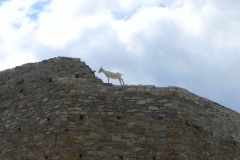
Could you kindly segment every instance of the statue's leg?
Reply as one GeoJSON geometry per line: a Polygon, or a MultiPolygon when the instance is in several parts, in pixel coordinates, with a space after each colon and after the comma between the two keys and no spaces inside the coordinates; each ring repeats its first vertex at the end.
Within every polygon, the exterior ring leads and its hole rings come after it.
{"type": "Polygon", "coordinates": [[[120,83],[121,86],[122,84],[121,79],[119,77],[118,79],[120,83]]]}
{"type": "Polygon", "coordinates": [[[124,82],[122,78],[121,79],[124,86],[124,82]]]}
{"type": "Polygon", "coordinates": [[[109,77],[108,79],[108,84],[109,82],[109,77]]]}

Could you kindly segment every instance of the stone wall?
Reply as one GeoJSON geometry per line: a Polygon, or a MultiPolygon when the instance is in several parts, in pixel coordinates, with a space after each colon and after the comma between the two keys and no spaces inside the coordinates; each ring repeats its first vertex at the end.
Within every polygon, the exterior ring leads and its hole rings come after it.
{"type": "Polygon", "coordinates": [[[84,159],[94,160],[103,159],[110,160],[114,159],[135,160],[192,160],[196,159],[217,160],[240,160],[240,114],[211,101],[193,94],[183,88],[175,87],[160,87],[141,85],[136,86],[132,85],[119,86],[110,84],[106,84],[96,77],[91,69],[77,58],[58,57],[38,63],[27,64],[11,69],[0,72],[0,112],[1,116],[0,127],[0,159],[9,160],[15,159],[24,160],[42,160],[71,159],[75,160],[84,159]]]}

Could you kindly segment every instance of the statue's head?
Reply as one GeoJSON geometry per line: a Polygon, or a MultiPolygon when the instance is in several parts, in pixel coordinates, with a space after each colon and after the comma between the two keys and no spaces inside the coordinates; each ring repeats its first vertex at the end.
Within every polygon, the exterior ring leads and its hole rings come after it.
{"type": "Polygon", "coordinates": [[[99,70],[99,73],[103,71],[103,70],[102,66],[99,70]]]}

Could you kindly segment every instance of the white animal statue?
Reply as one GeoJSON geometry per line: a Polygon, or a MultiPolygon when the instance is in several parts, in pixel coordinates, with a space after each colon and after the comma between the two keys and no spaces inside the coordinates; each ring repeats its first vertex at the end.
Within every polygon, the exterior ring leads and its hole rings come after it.
{"type": "Polygon", "coordinates": [[[120,85],[124,85],[124,82],[122,78],[121,79],[122,74],[123,76],[124,74],[117,72],[107,71],[102,68],[102,67],[99,69],[99,73],[103,72],[108,79],[108,84],[109,82],[109,78],[114,79],[118,79],[120,83],[120,85]]]}

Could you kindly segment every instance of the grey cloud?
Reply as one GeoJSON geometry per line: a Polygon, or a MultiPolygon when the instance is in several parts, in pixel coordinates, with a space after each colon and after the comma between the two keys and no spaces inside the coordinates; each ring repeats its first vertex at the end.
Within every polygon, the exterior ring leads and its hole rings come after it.
{"type": "Polygon", "coordinates": [[[133,41],[144,48],[144,56],[137,63],[148,77],[153,80],[155,85],[160,86],[168,86],[170,85],[183,87],[201,96],[208,98],[228,107],[234,108],[235,110],[239,111],[238,104],[240,104],[238,90],[239,90],[238,83],[232,86],[227,83],[232,83],[236,81],[236,79],[240,80],[237,69],[239,57],[237,54],[234,54],[234,50],[229,50],[225,48],[221,51],[216,52],[212,42],[204,39],[199,39],[193,36],[185,34],[184,30],[180,27],[166,21],[165,22],[161,21],[151,28],[142,31],[134,35],[133,41]],[[143,36],[151,34],[145,32],[152,32],[153,36],[149,37],[143,36]],[[224,57],[233,54],[233,58],[224,57]],[[218,56],[223,54],[222,58],[218,56]]]}

